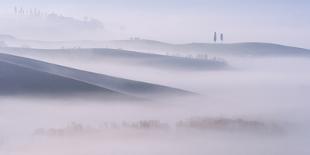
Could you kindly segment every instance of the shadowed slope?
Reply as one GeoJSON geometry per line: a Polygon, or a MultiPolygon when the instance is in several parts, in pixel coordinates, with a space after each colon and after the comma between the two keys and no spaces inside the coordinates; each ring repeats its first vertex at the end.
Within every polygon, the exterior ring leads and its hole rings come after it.
{"type": "Polygon", "coordinates": [[[168,87],[159,85],[136,81],[113,77],[111,76],[93,73],[79,70],[61,66],[31,59],[4,54],[0,54],[0,62],[6,63],[25,68],[33,70],[37,72],[47,73],[53,75],[59,76],[61,77],[83,82],[89,84],[116,92],[121,92],[119,93],[127,94],[139,97],[152,97],[165,94],[168,95],[179,95],[192,94],[192,93],[178,89],[168,87]]]}
{"type": "Polygon", "coordinates": [[[4,96],[9,95],[38,95],[38,94],[50,96],[57,95],[57,96],[61,95],[62,96],[78,94],[93,94],[102,95],[108,97],[115,97],[124,98],[125,96],[120,93],[116,92],[80,81],[64,77],[52,74],[31,69],[27,68],[0,60],[0,95],[4,96]]]}

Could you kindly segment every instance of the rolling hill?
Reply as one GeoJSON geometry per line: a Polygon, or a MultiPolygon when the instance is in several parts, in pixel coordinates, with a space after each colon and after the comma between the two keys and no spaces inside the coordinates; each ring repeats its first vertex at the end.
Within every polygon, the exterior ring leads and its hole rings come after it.
{"type": "Polygon", "coordinates": [[[203,58],[189,58],[173,56],[144,53],[115,49],[60,49],[36,49],[14,48],[2,48],[0,51],[4,53],[12,54],[30,58],[39,59],[43,59],[47,57],[56,58],[54,59],[61,58],[61,59],[68,58],[75,58],[80,60],[89,61],[93,61],[104,62],[112,64],[115,63],[129,65],[138,66],[142,66],[167,70],[219,70],[228,69],[229,67],[227,63],[223,61],[203,58]]]}
{"type": "Polygon", "coordinates": [[[137,40],[124,40],[102,41],[80,40],[82,41],[42,41],[19,39],[12,36],[6,35],[0,35],[0,41],[5,42],[8,46],[21,47],[27,47],[45,49],[75,48],[98,48],[121,49],[142,52],[162,54],[170,53],[187,54],[195,54],[199,53],[208,54],[211,56],[244,56],[267,57],[280,57],[285,56],[310,57],[310,50],[308,49],[288,46],[278,44],[268,43],[253,42],[235,43],[220,43],[216,44],[212,43],[200,43],[178,44],[172,44],[158,41],[141,39],[137,40]]]}
{"type": "Polygon", "coordinates": [[[46,96],[62,96],[84,94],[97,94],[103,95],[109,98],[113,96],[115,97],[124,98],[126,95],[107,89],[103,88],[90,84],[80,81],[69,78],[56,75],[45,72],[43,72],[22,66],[15,63],[11,63],[10,61],[3,61],[1,55],[0,66],[0,96],[6,96],[19,95],[26,96],[39,95],[46,96]]]}
{"type": "Polygon", "coordinates": [[[106,75],[93,73],[44,62],[22,57],[5,54],[0,54],[0,79],[1,87],[0,92],[2,95],[13,94],[26,94],[30,93],[47,94],[83,93],[87,92],[98,93],[105,95],[113,95],[126,97],[128,96],[144,98],[149,98],[162,95],[177,95],[194,94],[187,91],[149,83],[136,81],[114,77],[106,75]]]}
{"type": "Polygon", "coordinates": [[[220,43],[216,44],[212,43],[201,43],[179,44],[170,44],[162,42],[155,41],[149,40],[120,40],[118,41],[111,41],[106,44],[111,45],[109,46],[125,49],[139,51],[149,51],[153,53],[161,53],[165,52],[180,53],[184,54],[189,53],[195,54],[200,53],[208,54],[212,56],[224,57],[227,56],[237,56],[237,57],[241,56],[264,57],[283,57],[289,56],[306,57],[310,57],[310,50],[302,48],[287,46],[278,44],[268,43],[253,42],[237,43],[220,43]]]}

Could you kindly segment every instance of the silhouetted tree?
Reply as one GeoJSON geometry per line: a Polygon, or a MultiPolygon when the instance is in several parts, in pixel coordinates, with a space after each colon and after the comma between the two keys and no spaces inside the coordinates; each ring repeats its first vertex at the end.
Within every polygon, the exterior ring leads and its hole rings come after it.
{"type": "Polygon", "coordinates": [[[224,36],[222,32],[220,35],[221,42],[225,41],[224,40],[224,36]]]}
{"type": "Polygon", "coordinates": [[[214,41],[216,44],[217,40],[217,32],[214,32],[214,41]]]}

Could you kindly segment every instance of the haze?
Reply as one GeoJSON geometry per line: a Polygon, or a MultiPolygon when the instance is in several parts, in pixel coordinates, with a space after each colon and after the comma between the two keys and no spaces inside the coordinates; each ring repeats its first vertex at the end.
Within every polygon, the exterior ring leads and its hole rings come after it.
{"type": "MultiPolygon", "coordinates": [[[[99,1],[93,0],[79,0],[75,1],[71,0],[62,1],[54,0],[29,0],[24,1],[12,0],[8,1],[1,1],[1,18],[6,18],[12,16],[14,6],[21,7],[26,9],[35,8],[48,12],[54,12],[66,16],[81,19],[85,17],[90,17],[98,19],[104,24],[105,29],[100,33],[95,33],[79,35],[75,36],[70,33],[72,37],[60,35],[64,33],[56,34],[62,37],[46,37],[47,34],[40,35],[29,32],[16,32],[24,26],[20,21],[14,30],[7,30],[2,28],[1,33],[9,33],[21,38],[30,39],[59,40],[58,38],[83,40],[87,39],[96,40],[102,40],[127,39],[131,37],[137,37],[154,40],[159,40],[174,43],[207,42],[212,41],[212,36],[215,31],[225,33],[225,38],[226,42],[268,42],[277,43],[300,47],[309,48],[308,42],[310,34],[309,28],[310,22],[308,17],[310,4],[308,1],[304,0],[291,1],[287,0],[274,0],[270,1],[266,0],[259,1],[251,0],[244,1],[240,0],[235,1],[225,0],[214,1],[210,0],[196,0],[188,1],[184,0],[152,1],[133,0],[121,1],[103,0],[99,1]]],[[[10,24],[6,25],[2,23],[2,27],[6,26],[10,27],[10,24]]]]}
{"type": "Polygon", "coordinates": [[[104,154],[121,155],[154,155],[204,155],[208,154],[225,155],[289,155],[294,154],[309,155],[310,105],[310,81],[309,10],[310,2],[301,0],[292,1],[284,0],[262,1],[221,0],[213,1],[191,0],[150,1],[134,0],[121,1],[70,0],[65,1],[55,0],[25,0],[0,1],[0,155],[100,155],[104,154]]]}

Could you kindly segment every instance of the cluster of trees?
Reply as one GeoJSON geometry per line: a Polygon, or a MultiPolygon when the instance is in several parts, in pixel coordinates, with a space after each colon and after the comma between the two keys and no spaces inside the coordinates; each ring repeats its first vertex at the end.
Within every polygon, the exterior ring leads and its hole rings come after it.
{"type": "Polygon", "coordinates": [[[37,135],[47,135],[58,136],[62,136],[70,134],[78,134],[83,133],[87,130],[90,130],[90,128],[87,128],[83,125],[79,123],[73,122],[71,122],[71,123],[67,125],[68,126],[62,129],[58,129],[52,128],[45,130],[47,129],[43,129],[41,128],[36,130],[34,134],[37,135]]]}
{"type": "Polygon", "coordinates": [[[122,126],[127,128],[142,129],[165,129],[169,128],[169,125],[161,122],[157,120],[143,120],[141,121],[135,122],[129,123],[131,122],[123,122],[122,126]]]}
{"type": "MultiPolygon", "coordinates": [[[[34,8],[26,9],[28,8],[16,7],[15,5],[14,10],[14,14],[20,16],[24,16],[41,17],[48,17],[56,19],[61,19],[72,20],[72,18],[66,17],[60,14],[55,13],[53,12],[41,11],[40,9],[34,8]]],[[[99,21],[95,19],[87,17],[84,17],[82,21],[85,22],[91,23],[95,25],[99,25],[102,26],[102,23],[99,21]]]]}
{"type": "Polygon", "coordinates": [[[17,15],[22,16],[48,16],[49,13],[46,13],[38,9],[34,8],[35,9],[29,8],[31,9],[27,9],[20,7],[16,7],[15,5],[14,9],[14,13],[17,15]]]}
{"type": "Polygon", "coordinates": [[[167,52],[166,54],[167,56],[180,57],[184,58],[197,59],[205,60],[209,60],[208,54],[196,54],[198,55],[189,54],[185,55],[172,53],[167,52]]]}
{"type": "MultiPolygon", "coordinates": [[[[83,19],[79,19],[71,17],[64,16],[60,14],[47,12],[48,11],[42,11],[39,9],[27,9],[20,7],[14,7],[14,13],[19,17],[27,17],[25,18],[31,17],[32,19],[39,20],[36,22],[40,22],[40,27],[41,25],[42,29],[46,29],[46,32],[53,33],[61,33],[65,32],[69,35],[76,35],[80,33],[81,32],[85,32],[89,33],[91,32],[95,32],[95,30],[100,30],[104,29],[104,27],[103,23],[99,20],[92,18],[84,17],[83,19]]],[[[33,22],[31,23],[26,23],[29,24],[37,24],[33,22]]]]}
{"type": "Polygon", "coordinates": [[[243,131],[258,132],[270,132],[274,133],[275,132],[279,133],[282,131],[280,127],[275,124],[267,124],[262,122],[256,121],[250,121],[242,119],[215,118],[203,117],[201,118],[192,118],[190,119],[177,121],[173,126],[166,123],[162,123],[161,121],[157,120],[144,120],[133,122],[111,123],[106,122],[100,125],[99,127],[95,128],[89,126],[81,125],[83,124],[73,122],[67,125],[67,127],[59,129],[55,129],[53,128],[45,130],[46,129],[39,129],[35,131],[35,135],[45,135],[60,136],[76,134],[99,133],[103,133],[110,130],[113,131],[122,131],[122,129],[131,129],[147,131],[152,130],[168,130],[172,127],[176,129],[184,129],[213,130],[220,131],[224,130],[231,131],[240,131],[245,132],[243,131]]]}
{"type": "Polygon", "coordinates": [[[191,119],[177,122],[177,127],[186,128],[205,129],[224,130],[263,130],[267,128],[267,125],[261,122],[257,121],[251,121],[240,119],[217,118],[216,118],[193,118],[191,119]]]}
{"type": "Polygon", "coordinates": [[[178,57],[185,58],[194,59],[201,60],[214,61],[221,62],[225,63],[225,60],[217,57],[211,57],[207,55],[209,54],[204,53],[206,54],[189,54],[185,55],[172,53],[167,52],[166,55],[169,56],[178,57]]]}
{"type": "Polygon", "coordinates": [[[89,127],[91,126],[86,126],[80,123],[72,122],[70,123],[64,128],[57,129],[53,128],[47,129],[43,129],[41,128],[36,130],[34,134],[37,135],[44,135],[61,136],[74,134],[93,133],[98,133],[103,132],[107,130],[113,130],[128,129],[149,130],[168,129],[170,125],[161,122],[157,120],[140,120],[142,121],[132,122],[123,122],[120,124],[116,123],[106,122],[102,124],[97,128],[89,127]]]}

